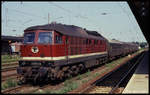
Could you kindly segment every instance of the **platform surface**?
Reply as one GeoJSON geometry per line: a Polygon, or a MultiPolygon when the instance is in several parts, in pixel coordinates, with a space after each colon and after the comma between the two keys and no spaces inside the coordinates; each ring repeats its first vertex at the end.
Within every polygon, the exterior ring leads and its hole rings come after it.
{"type": "Polygon", "coordinates": [[[140,93],[140,94],[144,93],[148,94],[149,92],[149,55],[148,51],[147,51],[144,57],[140,63],[139,64],[133,75],[125,88],[123,92],[123,94],[125,94],[132,93],[130,94],[134,93],[132,94],[137,93],[137,94],[140,93]]]}

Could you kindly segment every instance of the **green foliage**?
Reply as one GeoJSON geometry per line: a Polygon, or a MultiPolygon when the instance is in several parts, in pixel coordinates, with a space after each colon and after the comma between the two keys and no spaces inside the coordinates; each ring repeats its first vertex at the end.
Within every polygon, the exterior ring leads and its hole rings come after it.
{"type": "Polygon", "coordinates": [[[91,73],[89,69],[88,72],[87,71],[84,75],[84,77],[86,77],[90,76],[91,73]]]}
{"type": "Polygon", "coordinates": [[[19,60],[20,58],[20,56],[18,55],[2,55],[1,57],[2,63],[14,62],[19,60]]]}
{"type": "Polygon", "coordinates": [[[9,79],[4,83],[1,84],[2,88],[2,90],[12,87],[16,87],[17,86],[17,82],[14,80],[12,80],[11,78],[9,79]]]}
{"type": "Polygon", "coordinates": [[[95,73],[93,76],[94,78],[98,76],[99,74],[100,73],[95,73]]]}
{"type": "Polygon", "coordinates": [[[78,84],[74,82],[72,82],[68,81],[64,83],[64,87],[58,90],[54,91],[46,91],[47,95],[49,93],[58,93],[56,94],[60,93],[58,94],[63,94],[73,90],[77,88],[78,86],[78,84]]]}
{"type": "Polygon", "coordinates": [[[89,80],[82,80],[82,83],[85,83],[89,80]]]}
{"type": "Polygon", "coordinates": [[[60,93],[66,93],[75,89],[78,87],[78,84],[74,82],[72,83],[71,83],[64,87],[65,88],[61,90],[60,93]]]}
{"type": "Polygon", "coordinates": [[[79,80],[80,80],[84,77],[83,76],[79,74],[77,78],[79,80]]]}

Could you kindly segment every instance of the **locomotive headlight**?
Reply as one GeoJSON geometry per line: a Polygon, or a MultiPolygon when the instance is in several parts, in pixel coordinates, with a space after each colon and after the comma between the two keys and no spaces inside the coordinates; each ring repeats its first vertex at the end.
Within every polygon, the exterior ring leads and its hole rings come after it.
{"type": "Polygon", "coordinates": [[[31,51],[34,53],[38,53],[39,51],[38,47],[34,46],[32,48],[31,46],[31,51]]]}

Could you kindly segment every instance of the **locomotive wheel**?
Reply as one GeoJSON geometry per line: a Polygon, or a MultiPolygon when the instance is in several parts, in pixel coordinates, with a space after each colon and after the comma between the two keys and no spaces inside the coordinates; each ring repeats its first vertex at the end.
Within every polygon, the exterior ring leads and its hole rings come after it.
{"type": "Polygon", "coordinates": [[[73,66],[72,65],[71,70],[73,73],[73,75],[77,75],[79,71],[78,67],[77,66],[73,66]]]}
{"type": "Polygon", "coordinates": [[[68,71],[70,75],[73,75],[73,72],[70,68],[68,71]]]}
{"type": "Polygon", "coordinates": [[[79,71],[83,71],[85,69],[83,64],[79,64],[79,71]]]}
{"type": "Polygon", "coordinates": [[[64,77],[67,78],[71,77],[71,75],[72,75],[70,70],[66,70],[68,71],[65,71],[65,73],[64,77]]]}
{"type": "Polygon", "coordinates": [[[50,77],[51,80],[56,80],[57,78],[57,74],[55,72],[51,72],[50,77]]]}
{"type": "Polygon", "coordinates": [[[64,76],[64,74],[63,70],[60,70],[57,75],[57,79],[58,79],[62,80],[64,76]]]}
{"type": "Polygon", "coordinates": [[[59,68],[61,67],[57,67],[55,68],[51,68],[51,69],[48,75],[52,81],[53,80],[62,79],[64,75],[64,73],[63,69],[59,68]]]}
{"type": "Polygon", "coordinates": [[[70,67],[68,66],[64,67],[62,69],[63,74],[63,78],[67,78],[70,77],[71,73],[70,71],[70,67]]]}
{"type": "Polygon", "coordinates": [[[77,67],[74,74],[77,75],[79,72],[79,68],[77,67]]]}

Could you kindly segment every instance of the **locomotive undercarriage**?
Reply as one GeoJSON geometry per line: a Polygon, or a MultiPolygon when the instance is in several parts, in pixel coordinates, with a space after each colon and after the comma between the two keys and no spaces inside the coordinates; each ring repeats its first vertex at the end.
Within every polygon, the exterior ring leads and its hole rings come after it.
{"type": "Polygon", "coordinates": [[[57,66],[59,65],[54,65],[54,63],[52,62],[44,61],[46,62],[42,61],[19,61],[19,67],[17,68],[18,78],[19,79],[21,83],[26,83],[28,81],[33,81],[35,83],[41,82],[47,80],[62,80],[69,77],[74,76],[85,70],[89,68],[106,62],[107,60],[107,56],[103,56],[103,57],[92,59],[91,59],[81,62],[74,63],[70,64],[61,65],[57,66]]]}
{"type": "Polygon", "coordinates": [[[21,83],[26,83],[28,81],[33,81],[35,83],[45,81],[46,79],[49,80],[61,80],[65,78],[71,77],[73,75],[77,75],[77,74],[85,69],[84,65],[80,63],[79,63],[75,65],[61,66],[56,66],[58,67],[52,66],[47,67],[41,66],[31,66],[19,67],[17,68],[18,78],[19,79],[21,83]]]}

